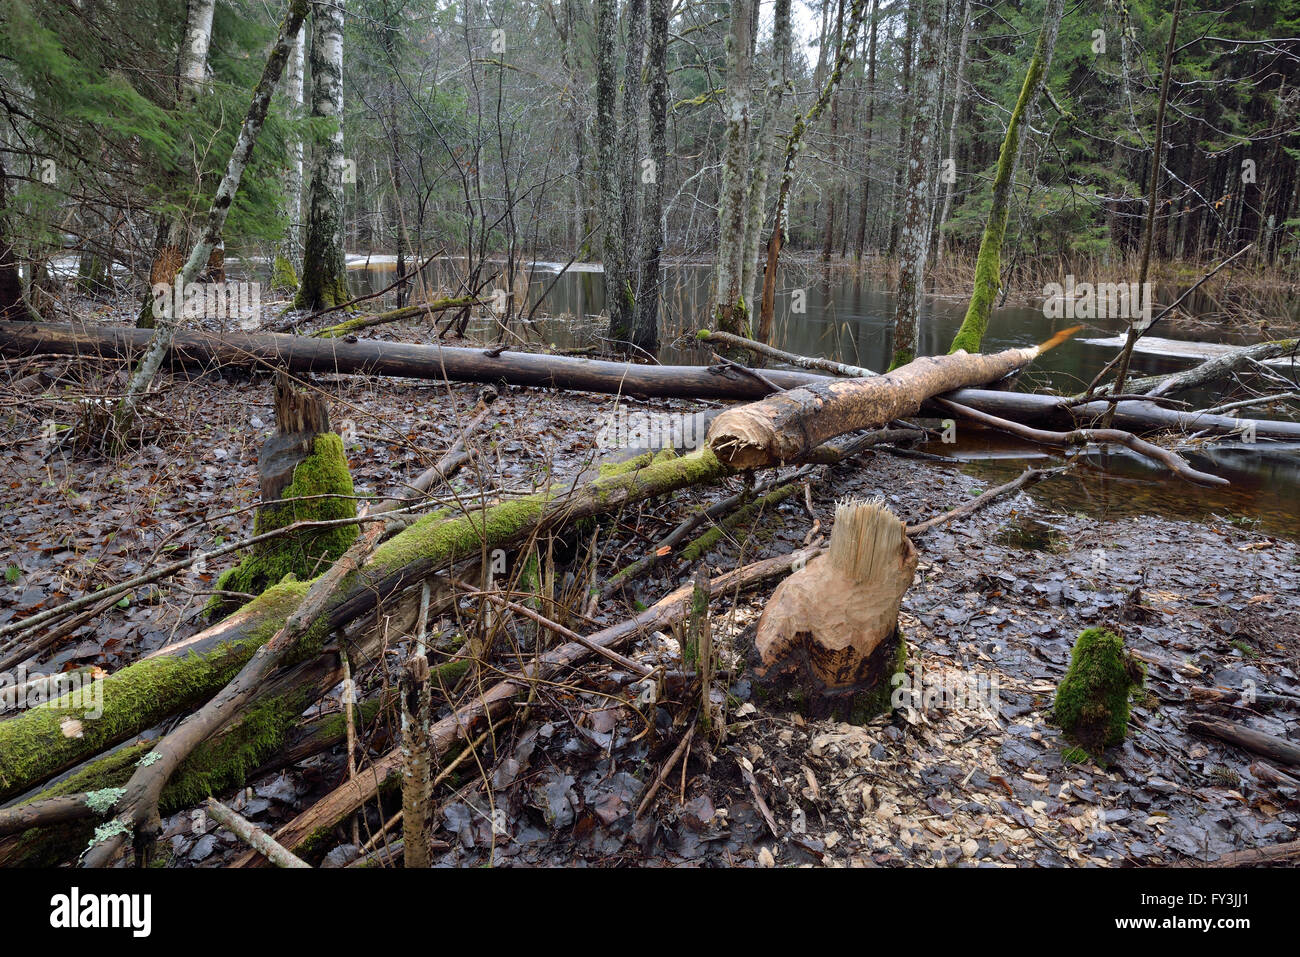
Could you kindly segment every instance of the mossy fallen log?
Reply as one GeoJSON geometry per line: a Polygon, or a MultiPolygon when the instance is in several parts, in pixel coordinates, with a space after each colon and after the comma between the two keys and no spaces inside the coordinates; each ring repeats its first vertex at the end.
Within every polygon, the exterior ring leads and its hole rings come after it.
{"type": "Polygon", "coordinates": [[[357,316],[331,326],[315,331],[311,335],[316,338],[338,338],[383,324],[408,320],[448,310],[472,306],[479,303],[478,298],[471,296],[446,298],[413,305],[377,314],[357,316]]]}
{"type": "MultiPolygon", "coordinates": [[[[88,693],[46,703],[0,723],[0,800],[8,799],[149,728],[167,716],[200,704],[230,682],[256,650],[282,628],[311,583],[293,581],[277,584],[235,614],[188,639],[92,684],[88,693]]],[[[345,577],[295,653],[298,661],[316,654],[333,631],[363,616],[404,589],[455,563],[526,538],[535,531],[617,511],[627,504],[719,478],[730,473],[707,448],[684,456],[646,456],[619,464],[589,484],[575,489],[565,484],[459,515],[445,510],[426,516],[378,547],[363,566],[345,577]]]]}

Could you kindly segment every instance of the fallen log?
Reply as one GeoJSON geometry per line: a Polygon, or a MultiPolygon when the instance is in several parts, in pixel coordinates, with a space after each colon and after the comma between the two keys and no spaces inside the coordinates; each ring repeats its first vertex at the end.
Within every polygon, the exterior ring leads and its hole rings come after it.
{"type": "Polygon", "coordinates": [[[438,299],[376,314],[358,316],[313,332],[311,336],[317,338],[338,338],[380,325],[395,322],[418,318],[449,310],[478,305],[489,305],[472,296],[438,299]]]}
{"type": "Polygon", "coordinates": [[[756,468],[796,460],[827,440],[850,431],[883,424],[915,414],[927,398],[974,385],[998,381],[1033,361],[1036,357],[1064,341],[1080,326],[1059,333],[1040,346],[1007,350],[989,355],[963,353],[919,358],[884,375],[866,379],[849,379],[811,384],[767,397],[763,400],[723,412],[712,423],[706,439],[719,460],[736,469],[756,468]]]}
{"type": "MultiPolygon", "coordinates": [[[[702,367],[641,365],[629,363],[509,351],[494,355],[483,349],[364,340],[355,342],[265,333],[212,333],[189,331],[177,333],[166,356],[172,364],[202,368],[228,365],[284,368],[292,372],[375,374],[452,381],[499,383],[649,397],[691,397],[729,399],[753,399],[767,395],[770,390],[749,376],[702,367]]],[[[0,324],[0,356],[19,356],[46,353],[128,359],[143,350],[149,341],[149,332],[126,327],[84,326],[12,322],[0,324]]],[[[784,389],[824,378],[805,372],[771,372],[767,376],[784,389]]]]}
{"type": "Polygon", "coordinates": [[[969,408],[942,398],[936,398],[937,402],[943,407],[989,427],[1005,431],[1031,441],[1049,445],[1062,446],[1112,443],[1122,445],[1165,466],[1179,476],[1202,485],[1228,485],[1227,479],[1193,469],[1176,453],[1144,441],[1128,432],[1110,428],[1093,428],[1076,429],[1069,432],[1052,432],[1033,428],[969,408]]]}
{"type": "MultiPolygon", "coordinates": [[[[481,349],[373,341],[350,342],[266,333],[226,333],[177,332],[167,358],[174,366],[204,368],[219,366],[285,368],[293,372],[368,374],[439,380],[497,383],[645,397],[733,399],[763,399],[772,389],[755,378],[717,367],[645,365],[543,354],[505,352],[494,356],[481,349]]],[[[10,322],[0,324],[0,356],[14,357],[44,354],[125,359],[135,355],[147,344],[148,332],[126,327],[10,322]]],[[[1119,401],[1113,425],[1139,431],[1201,431],[1223,435],[1252,428],[1257,439],[1300,440],[1300,423],[1176,412],[1148,402],[1119,401]]],[[[978,410],[1036,425],[1071,426],[1097,418],[1107,409],[1103,400],[1067,409],[1058,396],[957,387],[944,397],[978,410]]],[[[765,370],[762,376],[784,389],[838,382],[807,371],[765,370]]],[[[921,411],[946,414],[923,403],[921,411]]]]}
{"type": "Polygon", "coordinates": [[[1220,719],[1207,718],[1190,721],[1187,726],[1189,731],[1216,738],[1274,761],[1291,766],[1300,766],[1300,746],[1291,741],[1258,731],[1241,724],[1220,719]]]}

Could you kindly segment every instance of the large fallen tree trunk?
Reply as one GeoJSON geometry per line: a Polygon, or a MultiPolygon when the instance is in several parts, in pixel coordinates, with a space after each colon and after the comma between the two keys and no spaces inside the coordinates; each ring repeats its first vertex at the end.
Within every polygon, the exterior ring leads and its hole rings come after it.
{"type": "MultiPolygon", "coordinates": [[[[456,381],[499,383],[650,397],[686,397],[744,399],[760,398],[772,391],[760,381],[740,373],[715,371],[706,367],[658,366],[509,351],[496,355],[482,349],[363,340],[352,342],[268,333],[211,333],[177,332],[167,358],[175,365],[206,367],[222,365],[276,367],[299,373],[357,373],[456,381]]],[[[149,341],[148,332],[125,327],[81,326],[11,322],[0,325],[0,357],[42,354],[91,355],[125,359],[139,353],[149,341]]],[[[799,372],[769,372],[764,375],[783,389],[821,380],[820,376],[799,372]]]]}
{"type": "MultiPolygon", "coordinates": [[[[274,334],[178,332],[168,357],[174,365],[204,368],[222,365],[286,368],[295,372],[374,374],[451,381],[491,382],[646,397],[738,399],[762,399],[773,391],[764,379],[783,389],[834,383],[834,379],[808,372],[765,369],[761,378],[718,367],[645,365],[531,353],[506,352],[495,356],[481,349],[373,341],[351,342],[274,334]]],[[[0,356],[55,355],[88,355],[126,359],[144,347],[148,333],[134,328],[18,322],[0,323],[0,356]]],[[[1118,402],[1114,425],[1138,431],[1205,431],[1217,434],[1237,432],[1252,424],[1258,438],[1300,439],[1300,423],[1176,413],[1153,403],[1129,400],[1118,402]]],[[[1070,427],[1097,417],[1105,408],[1105,401],[1074,407],[1074,417],[1058,396],[955,387],[945,397],[980,411],[1036,425],[1070,427]]]]}
{"type": "Polygon", "coordinates": [[[713,420],[708,433],[708,443],[720,460],[735,469],[754,468],[797,460],[828,439],[865,427],[862,423],[877,425],[917,413],[926,398],[983,383],[996,382],[1033,361],[1037,356],[1065,340],[1075,329],[1059,333],[1043,345],[984,355],[959,352],[953,355],[921,357],[880,377],[823,381],[772,395],[761,401],[727,410],[713,420]]]}

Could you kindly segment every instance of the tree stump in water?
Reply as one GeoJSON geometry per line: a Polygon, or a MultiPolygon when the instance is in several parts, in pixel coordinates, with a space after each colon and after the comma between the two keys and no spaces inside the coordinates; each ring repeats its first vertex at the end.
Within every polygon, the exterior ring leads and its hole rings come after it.
{"type": "MultiPolygon", "coordinates": [[[[256,536],[302,521],[324,521],[356,517],[354,490],[340,436],[331,431],[326,401],[319,396],[296,390],[286,372],[280,371],[275,380],[275,433],[266,439],[259,453],[259,480],[261,500],[253,527],[256,536]]],[[[291,575],[303,581],[322,573],[352,544],[358,533],[356,524],[330,528],[308,529],[256,544],[239,565],[220,576],[218,590],[257,595],[291,575]]],[[[209,609],[214,614],[230,612],[243,601],[216,595],[209,609]]]]}
{"type": "Polygon", "coordinates": [[[859,723],[890,709],[891,677],[902,669],[907,651],[897,624],[901,599],[912,581],[919,557],[900,520],[876,501],[851,500],[838,504],[829,549],[781,582],[767,603],[758,623],[753,652],[753,670],[762,693],[783,697],[810,718],[831,717],[859,723]]]}

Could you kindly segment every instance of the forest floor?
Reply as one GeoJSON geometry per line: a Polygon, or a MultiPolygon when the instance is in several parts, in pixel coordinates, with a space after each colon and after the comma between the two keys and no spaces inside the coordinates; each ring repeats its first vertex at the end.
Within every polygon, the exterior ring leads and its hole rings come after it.
{"type": "MultiPolygon", "coordinates": [[[[1227,852],[1293,840],[1300,820],[1300,793],[1260,782],[1246,753],[1187,732],[1187,722],[1215,708],[1189,700],[1198,685],[1300,696],[1300,548],[1229,522],[1198,524],[1143,517],[1105,523],[1039,506],[1030,492],[919,537],[920,567],[901,614],[912,687],[944,691],[859,727],[771,710],[755,699],[732,650],[753,628],[769,590],[713,602],[713,621],[729,690],[725,740],[696,740],[644,815],[633,814],[652,778],[682,737],[686,708],[669,703],[638,712],[626,676],[590,662],[536,698],[525,721],[504,727],[478,764],[471,760],[440,791],[434,860],[443,864],[736,865],[1153,865],[1213,861],[1227,852]],[[1128,741],[1097,763],[1071,764],[1049,719],[1054,692],[1080,629],[1105,622],[1148,662],[1146,694],[1134,704],[1128,741]]],[[[25,394],[0,417],[0,471],[5,490],[0,517],[0,624],[149,568],[250,534],[257,491],[257,452],[272,426],[270,381],[230,369],[164,379],[149,402],[154,441],[116,461],[79,455],[57,440],[90,403],[121,390],[124,369],[99,360],[34,360],[0,366],[0,394],[39,366],[56,378],[41,393],[25,394]]],[[[476,385],[318,375],[312,382],[329,396],[334,429],[352,432],[347,451],[358,495],[390,496],[452,445],[480,390],[476,385]]],[[[770,511],[742,538],[725,538],[705,559],[714,573],[802,546],[817,522],[828,530],[838,498],[880,495],[908,523],[930,518],[977,494],[983,484],[957,468],[880,449],[824,471],[805,498],[795,495],[770,511]]],[[[458,497],[519,492],[590,469],[601,454],[595,439],[614,397],[504,387],[479,459],[452,483],[458,497]]],[[[70,635],[30,671],[96,665],[110,672],[198,630],[207,593],[234,555],[146,587],[70,635]]],[[[347,776],[342,747],[293,767],[255,777],[243,792],[218,796],[261,825],[274,829],[347,776]]],[[[650,548],[680,521],[730,491],[721,484],[632,508],[596,531],[600,581],[650,548]]],[[[164,822],[175,866],[221,866],[244,850],[224,829],[195,834],[187,811],[164,822]]],[[[597,610],[597,620],[612,624],[688,580],[688,570],[671,558],[597,610]]],[[[1233,706],[1216,710],[1271,735],[1300,739],[1300,714],[1233,706]]],[[[556,591],[579,596],[587,584],[584,539],[555,543],[573,575],[556,591]]],[[[397,647],[357,679],[367,694],[397,675],[397,647]]],[[[361,843],[401,806],[391,793],[358,824],[361,843]]],[[[359,769],[391,743],[391,731],[363,728],[359,769]]],[[[630,410],[697,411],[708,403],[627,401],[630,410]]],[[[343,865],[358,855],[343,827],[328,862],[343,865]]],[[[377,329],[379,337],[426,338],[423,325],[377,329]]],[[[673,653],[676,643],[661,636],[626,653],[673,653]]],[[[337,687],[312,713],[339,711],[337,687]]]]}

